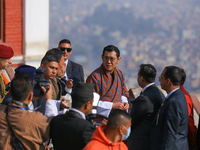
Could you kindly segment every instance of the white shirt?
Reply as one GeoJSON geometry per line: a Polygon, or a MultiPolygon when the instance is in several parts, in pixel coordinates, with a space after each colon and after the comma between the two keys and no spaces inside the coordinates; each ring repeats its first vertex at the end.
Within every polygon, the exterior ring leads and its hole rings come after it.
{"type": "Polygon", "coordinates": [[[61,100],[47,100],[46,103],[45,111],[45,115],[49,117],[53,116],[57,116],[59,114],[63,114],[64,113],[64,109],[60,110],[60,106],[61,100]]]}
{"type": "MultiPolygon", "coordinates": [[[[47,100],[46,103],[45,111],[45,115],[49,117],[58,115],[59,114],[63,114],[64,112],[62,109],[60,112],[60,106],[61,100],[47,100]]],[[[35,109],[33,105],[33,102],[31,101],[28,106],[29,107],[29,111],[31,112],[35,112],[35,109]]]]}
{"type": "MultiPolygon", "coordinates": [[[[98,93],[94,92],[93,95],[94,95],[94,99],[93,106],[97,106],[97,114],[101,115],[107,118],[108,118],[109,115],[111,110],[112,110],[112,108],[113,102],[103,101],[100,100],[100,95],[98,93]]],[[[121,98],[120,102],[127,102],[128,104],[128,100],[127,97],[126,97],[122,95],[121,98]]]]}
{"type": "MultiPolygon", "coordinates": [[[[64,63],[66,64],[66,68],[67,68],[68,62],[68,58],[64,63]]],[[[70,80],[69,79],[66,72],[65,73],[66,80],[70,80]]],[[[66,70],[66,69],[65,68],[65,70],[66,70]]]]}

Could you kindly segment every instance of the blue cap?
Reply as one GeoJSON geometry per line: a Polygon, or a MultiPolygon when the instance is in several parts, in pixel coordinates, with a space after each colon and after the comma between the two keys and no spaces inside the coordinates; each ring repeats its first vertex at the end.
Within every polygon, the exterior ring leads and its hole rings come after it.
{"type": "Polygon", "coordinates": [[[36,68],[32,66],[26,65],[21,65],[15,69],[15,76],[20,73],[25,72],[23,73],[27,73],[33,77],[33,81],[35,78],[35,72],[36,68]]]}

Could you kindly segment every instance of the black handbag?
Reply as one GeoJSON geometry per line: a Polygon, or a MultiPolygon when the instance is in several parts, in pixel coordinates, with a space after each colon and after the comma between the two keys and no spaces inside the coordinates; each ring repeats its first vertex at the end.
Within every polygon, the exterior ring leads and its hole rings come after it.
{"type": "Polygon", "coordinates": [[[7,106],[5,110],[6,114],[7,120],[9,127],[11,131],[12,136],[11,139],[11,144],[14,149],[15,150],[26,150],[24,146],[21,142],[14,134],[13,130],[12,130],[8,115],[8,108],[7,106]]]}

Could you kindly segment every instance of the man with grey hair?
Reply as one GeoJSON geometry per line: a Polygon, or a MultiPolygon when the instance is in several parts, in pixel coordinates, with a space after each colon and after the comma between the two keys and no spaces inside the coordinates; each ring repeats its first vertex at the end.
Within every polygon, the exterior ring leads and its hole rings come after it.
{"type": "Polygon", "coordinates": [[[12,48],[5,45],[0,44],[0,103],[2,102],[5,96],[8,92],[5,90],[5,86],[1,71],[3,69],[7,69],[12,62],[11,57],[13,57],[14,53],[13,49],[12,48]]]}

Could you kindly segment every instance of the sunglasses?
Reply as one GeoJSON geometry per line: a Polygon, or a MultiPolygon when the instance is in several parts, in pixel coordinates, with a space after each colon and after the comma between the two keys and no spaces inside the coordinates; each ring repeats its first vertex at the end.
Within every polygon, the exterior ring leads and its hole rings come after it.
{"type": "Polygon", "coordinates": [[[71,52],[72,50],[72,48],[70,48],[60,47],[60,50],[64,51],[67,50],[67,52],[71,52]]]}

